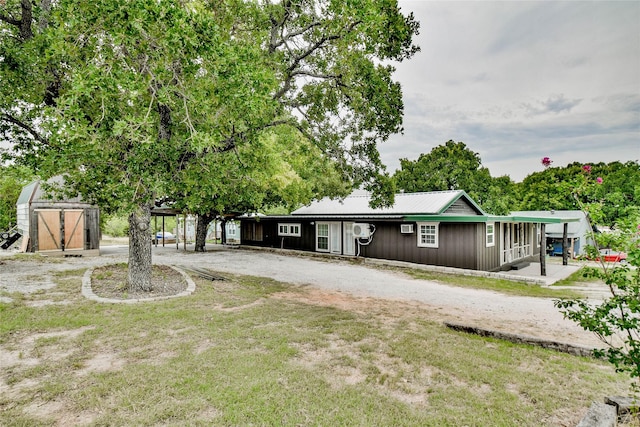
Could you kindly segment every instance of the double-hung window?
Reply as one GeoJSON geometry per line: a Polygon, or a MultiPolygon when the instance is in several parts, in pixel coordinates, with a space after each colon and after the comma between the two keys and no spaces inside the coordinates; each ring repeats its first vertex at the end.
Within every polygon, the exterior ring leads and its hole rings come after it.
{"type": "Polygon", "coordinates": [[[493,223],[486,223],[486,247],[491,247],[495,245],[495,224],[493,223]]]}
{"type": "Polygon", "coordinates": [[[418,247],[425,247],[438,248],[438,237],[439,223],[435,222],[422,222],[418,223],[417,244],[418,247]]]}
{"type": "Polygon", "coordinates": [[[317,223],[316,228],[316,234],[317,238],[316,243],[316,250],[320,252],[329,252],[329,223],[317,223]]]}
{"type": "Polygon", "coordinates": [[[301,228],[300,224],[293,224],[279,223],[278,226],[278,236],[287,236],[300,237],[301,235],[301,228]]]}

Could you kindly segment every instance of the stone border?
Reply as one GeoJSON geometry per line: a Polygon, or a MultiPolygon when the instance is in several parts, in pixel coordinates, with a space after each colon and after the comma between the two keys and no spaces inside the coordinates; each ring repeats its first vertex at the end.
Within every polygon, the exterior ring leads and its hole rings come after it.
{"type": "Polygon", "coordinates": [[[575,356],[588,357],[594,357],[592,348],[565,343],[517,334],[502,332],[478,327],[459,324],[448,322],[444,322],[445,326],[456,331],[479,335],[480,336],[496,338],[519,344],[524,344],[533,345],[548,349],[570,354],[575,356]]]}
{"type": "Polygon", "coordinates": [[[130,304],[142,302],[163,300],[180,297],[187,296],[191,294],[195,291],[196,287],[195,283],[188,274],[175,266],[162,264],[153,264],[156,265],[164,265],[169,267],[180,273],[185,279],[187,283],[187,289],[184,291],[174,295],[162,296],[147,298],[126,299],[106,298],[96,295],[93,291],[91,285],[91,275],[96,267],[91,267],[84,273],[82,281],[82,295],[88,299],[103,303],[125,303],[130,304]]]}

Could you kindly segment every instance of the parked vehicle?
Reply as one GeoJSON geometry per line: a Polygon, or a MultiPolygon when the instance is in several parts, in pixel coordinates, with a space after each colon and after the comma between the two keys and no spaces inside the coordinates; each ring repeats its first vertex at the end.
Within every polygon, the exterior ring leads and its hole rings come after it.
{"type": "Polygon", "coordinates": [[[159,231],[161,232],[157,232],[153,239],[153,244],[161,243],[176,243],[176,236],[169,232],[164,232],[164,236],[163,237],[163,232],[159,231]]]}
{"type": "MultiPolygon", "coordinates": [[[[608,249],[601,249],[600,254],[602,258],[605,262],[622,262],[622,263],[626,262],[627,256],[626,252],[615,251],[608,249]]],[[[600,262],[600,257],[595,259],[600,262]]]]}

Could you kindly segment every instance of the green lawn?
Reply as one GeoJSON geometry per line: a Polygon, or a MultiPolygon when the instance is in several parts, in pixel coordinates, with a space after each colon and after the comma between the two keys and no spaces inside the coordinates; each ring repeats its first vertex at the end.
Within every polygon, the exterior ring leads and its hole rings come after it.
{"type": "Polygon", "coordinates": [[[603,362],[456,332],[428,319],[428,313],[413,305],[387,301],[354,300],[354,309],[341,309],[312,290],[261,278],[225,275],[229,279],[220,283],[197,280],[197,291],[189,297],[131,305],[97,303],[80,297],[82,269],[58,274],[56,288],[30,295],[9,295],[15,302],[0,305],[0,425],[24,426],[53,425],[137,425],[414,426],[513,426],[576,425],[590,404],[608,395],[628,393],[628,379],[603,362]]]}

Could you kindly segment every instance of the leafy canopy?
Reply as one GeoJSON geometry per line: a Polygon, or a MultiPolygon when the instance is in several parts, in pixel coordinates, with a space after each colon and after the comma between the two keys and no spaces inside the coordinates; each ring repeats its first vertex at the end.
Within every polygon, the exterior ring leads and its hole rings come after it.
{"type": "Polygon", "coordinates": [[[440,191],[451,190],[464,190],[487,211],[496,214],[505,214],[509,212],[508,197],[512,183],[508,176],[493,180],[488,169],[482,165],[479,154],[471,150],[462,142],[455,142],[451,140],[436,147],[429,153],[421,154],[417,160],[400,159],[401,169],[395,172],[394,179],[398,188],[407,192],[440,191]]]}

